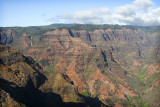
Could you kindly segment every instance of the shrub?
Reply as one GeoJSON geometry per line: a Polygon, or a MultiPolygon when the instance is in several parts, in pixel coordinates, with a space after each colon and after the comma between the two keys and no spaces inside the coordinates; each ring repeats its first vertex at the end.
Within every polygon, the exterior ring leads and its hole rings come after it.
{"type": "Polygon", "coordinates": [[[86,92],[81,92],[80,94],[87,97],[90,97],[91,95],[89,92],[85,91],[86,92]]]}
{"type": "Polygon", "coordinates": [[[109,98],[107,99],[105,99],[105,103],[106,101],[109,106],[114,106],[114,105],[113,101],[109,98]]]}
{"type": "Polygon", "coordinates": [[[44,67],[48,65],[49,65],[48,60],[46,59],[42,59],[40,62],[42,65],[44,67]]]}

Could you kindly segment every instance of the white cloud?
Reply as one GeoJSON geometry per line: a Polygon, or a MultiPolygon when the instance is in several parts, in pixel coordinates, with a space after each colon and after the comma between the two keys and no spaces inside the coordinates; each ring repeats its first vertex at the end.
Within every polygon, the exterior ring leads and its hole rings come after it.
{"type": "Polygon", "coordinates": [[[140,9],[144,9],[145,10],[151,7],[153,4],[151,0],[136,0],[133,2],[136,7],[140,9]]]}
{"type": "MultiPolygon", "coordinates": [[[[133,15],[132,15],[125,16],[121,14],[117,14],[119,15],[119,17],[114,17],[114,19],[119,20],[119,22],[133,25],[148,26],[156,25],[160,25],[160,8],[156,8],[158,9],[152,9],[145,12],[141,12],[140,10],[140,12],[136,10],[134,11],[137,12],[133,15]]],[[[116,14],[118,13],[116,13],[114,13],[116,14]]]]}
{"type": "Polygon", "coordinates": [[[144,26],[160,25],[160,8],[153,9],[152,6],[153,4],[151,0],[136,0],[130,4],[126,4],[126,5],[114,8],[112,11],[107,8],[103,8],[91,9],[68,14],[67,13],[62,15],[57,16],[53,18],[50,18],[50,21],[54,21],[56,19],[63,20],[63,22],[68,23],[74,23],[91,24],[124,24],[144,26]]]}
{"type": "Polygon", "coordinates": [[[133,5],[127,5],[123,6],[115,8],[115,12],[122,15],[127,16],[129,16],[127,15],[131,16],[135,14],[135,9],[133,5]]]}
{"type": "Polygon", "coordinates": [[[80,23],[104,23],[104,16],[109,15],[110,13],[108,8],[99,8],[97,9],[93,9],[82,11],[76,12],[72,14],[66,14],[59,16],[60,18],[65,19],[66,19],[66,22],[77,23],[77,22],[80,23]]]}

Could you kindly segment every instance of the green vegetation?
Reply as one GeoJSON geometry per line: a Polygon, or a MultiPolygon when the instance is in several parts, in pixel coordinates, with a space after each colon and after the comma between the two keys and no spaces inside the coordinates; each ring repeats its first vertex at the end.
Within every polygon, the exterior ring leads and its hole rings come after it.
{"type": "Polygon", "coordinates": [[[84,76],[87,77],[93,72],[84,72],[84,76]]]}
{"type": "Polygon", "coordinates": [[[120,48],[120,43],[118,41],[116,44],[116,47],[120,48]]]}
{"type": "Polygon", "coordinates": [[[128,101],[129,107],[136,107],[134,106],[139,107],[149,107],[149,103],[145,101],[144,102],[140,96],[135,96],[130,98],[129,99],[129,103],[128,101]],[[133,102],[134,102],[134,103],[133,104],[133,102]]]}
{"type": "Polygon", "coordinates": [[[124,106],[125,107],[129,106],[130,107],[148,107],[149,105],[149,103],[147,102],[141,101],[143,100],[139,97],[141,96],[133,96],[135,97],[131,97],[127,100],[121,99],[119,99],[115,97],[113,97],[113,101],[118,103],[124,106]]]}
{"type": "Polygon", "coordinates": [[[109,98],[107,99],[105,99],[105,103],[106,101],[109,106],[114,106],[114,102],[109,98]]]}
{"type": "Polygon", "coordinates": [[[48,60],[47,59],[43,59],[40,61],[40,65],[41,63],[43,67],[44,67],[48,65],[49,65],[48,60]]]}
{"type": "Polygon", "coordinates": [[[102,93],[99,92],[101,83],[100,82],[99,80],[95,80],[94,84],[94,88],[96,91],[96,96],[98,96],[102,93]]]}
{"type": "Polygon", "coordinates": [[[145,70],[140,70],[139,73],[139,77],[141,81],[144,81],[144,78],[146,74],[145,75],[145,70]]]}
{"type": "Polygon", "coordinates": [[[157,73],[153,74],[150,78],[149,77],[147,81],[151,82],[156,79],[160,78],[160,73],[157,73]]]}
{"type": "Polygon", "coordinates": [[[149,107],[149,103],[147,102],[142,106],[145,107],[149,107]]]}
{"type": "Polygon", "coordinates": [[[21,52],[23,52],[24,49],[19,46],[17,46],[13,47],[21,52]]]}
{"type": "Polygon", "coordinates": [[[85,91],[86,92],[81,92],[80,94],[87,97],[90,97],[91,95],[89,92],[85,91]]]}
{"type": "MultiPolygon", "coordinates": [[[[125,107],[129,105],[133,105],[132,104],[132,101],[131,100],[127,101],[129,100],[119,99],[114,96],[113,99],[113,101],[118,103],[124,106],[125,107]],[[130,103],[131,103],[131,104],[130,104],[130,103]]],[[[133,106],[131,106],[131,107],[132,107],[133,106]]]]}
{"type": "Polygon", "coordinates": [[[72,26],[68,26],[64,27],[64,26],[60,28],[64,28],[78,30],[83,30],[92,31],[96,29],[108,29],[109,28],[114,29],[118,29],[129,28],[133,30],[134,30],[137,28],[133,26],[127,26],[117,25],[103,24],[76,24],[72,26]]]}
{"type": "Polygon", "coordinates": [[[23,33],[27,33],[28,35],[35,36],[41,35],[48,31],[51,31],[56,29],[58,27],[50,26],[32,26],[28,27],[4,27],[6,28],[2,27],[0,29],[2,30],[6,30],[10,29],[14,30],[15,34],[15,38],[17,38],[21,36],[22,36],[23,33]]]}
{"type": "Polygon", "coordinates": [[[97,69],[93,66],[94,67],[89,67],[88,65],[90,64],[88,64],[86,70],[84,72],[84,76],[87,77],[95,71],[97,69]]]}
{"type": "Polygon", "coordinates": [[[87,97],[92,97],[93,98],[98,97],[99,99],[99,95],[94,95],[96,94],[92,95],[91,94],[89,91],[83,91],[85,92],[78,93],[80,94],[87,97]]]}
{"type": "Polygon", "coordinates": [[[27,33],[28,35],[35,36],[41,35],[48,31],[50,31],[54,30],[58,28],[60,29],[67,28],[65,29],[83,30],[92,31],[96,29],[109,29],[107,28],[116,29],[121,29],[128,28],[133,30],[138,29],[144,30],[146,32],[156,32],[160,30],[160,26],[155,26],[149,27],[151,26],[145,27],[136,26],[126,25],[127,26],[123,25],[119,25],[103,24],[50,24],[52,25],[44,26],[37,26],[21,27],[0,27],[0,30],[6,30],[10,29],[14,30],[16,35],[14,36],[19,37],[24,33],[27,33]]]}
{"type": "Polygon", "coordinates": [[[95,86],[96,91],[99,91],[100,87],[100,81],[99,80],[95,80],[94,86],[95,86]]]}
{"type": "Polygon", "coordinates": [[[51,73],[52,72],[53,72],[55,65],[59,62],[57,61],[58,60],[54,61],[54,63],[49,66],[45,69],[46,71],[51,73]]]}
{"type": "Polygon", "coordinates": [[[45,71],[49,72],[53,72],[55,64],[54,63],[45,69],[47,70],[45,71]]]}
{"type": "Polygon", "coordinates": [[[126,56],[125,58],[131,65],[133,62],[130,56],[126,56]]]}
{"type": "Polygon", "coordinates": [[[145,26],[147,27],[143,26],[135,26],[138,28],[145,31],[146,32],[152,33],[157,32],[159,32],[160,30],[160,26],[145,26]]]}
{"type": "Polygon", "coordinates": [[[142,99],[138,98],[136,99],[137,105],[137,107],[148,107],[148,102],[143,102],[142,99]]]}
{"type": "Polygon", "coordinates": [[[144,68],[143,69],[144,64],[142,63],[138,70],[139,75],[139,79],[143,82],[144,81],[144,77],[145,77],[147,73],[146,72],[148,67],[144,68]]]}
{"type": "Polygon", "coordinates": [[[127,100],[122,99],[118,100],[121,102],[119,103],[125,107],[130,104],[129,103],[127,100]]]}
{"type": "MultiPolygon", "coordinates": [[[[132,58],[132,57],[127,54],[123,53],[121,53],[124,58],[125,58],[126,62],[129,62],[127,63],[132,64],[133,63],[132,58]]],[[[128,66],[127,64],[126,66],[128,66]]]]}

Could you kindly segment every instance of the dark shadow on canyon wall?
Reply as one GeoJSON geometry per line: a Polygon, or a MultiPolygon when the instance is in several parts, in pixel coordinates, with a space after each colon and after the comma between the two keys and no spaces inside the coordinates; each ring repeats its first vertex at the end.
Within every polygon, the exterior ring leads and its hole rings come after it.
{"type": "Polygon", "coordinates": [[[85,103],[71,103],[73,102],[67,103],[63,102],[61,96],[57,94],[51,92],[45,93],[40,90],[36,88],[31,84],[33,84],[30,80],[29,83],[24,87],[20,87],[13,83],[6,80],[0,78],[0,89],[1,89],[10,94],[11,97],[16,101],[24,104],[28,107],[34,107],[32,106],[41,107],[104,107],[105,105],[97,98],[86,97],[82,95],[79,95],[84,99],[85,103]]]}

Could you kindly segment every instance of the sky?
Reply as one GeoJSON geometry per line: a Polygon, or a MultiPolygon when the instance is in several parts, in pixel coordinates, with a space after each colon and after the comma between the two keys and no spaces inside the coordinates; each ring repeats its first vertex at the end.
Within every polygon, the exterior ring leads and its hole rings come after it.
{"type": "Polygon", "coordinates": [[[69,23],[90,24],[112,24],[127,25],[148,26],[159,26],[160,24],[160,0],[0,0],[0,27],[4,27],[23,26],[21,27],[28,26],[40,26],[47,25],[55,23],[69,23]]]}

